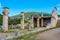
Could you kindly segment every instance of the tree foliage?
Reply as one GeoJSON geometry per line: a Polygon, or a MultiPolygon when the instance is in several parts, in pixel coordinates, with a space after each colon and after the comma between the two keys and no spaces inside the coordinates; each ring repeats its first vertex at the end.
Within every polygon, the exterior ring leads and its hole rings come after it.
{"type": "Polygon", "coordinates": [[[0,13],[0,25],[2,25],[2,21],[3,17],[0,13]]]}

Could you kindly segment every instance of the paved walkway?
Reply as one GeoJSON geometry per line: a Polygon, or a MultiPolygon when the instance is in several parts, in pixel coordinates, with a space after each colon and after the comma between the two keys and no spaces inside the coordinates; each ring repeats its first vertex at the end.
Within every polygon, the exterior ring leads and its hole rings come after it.
{"type": "Polygon", "coordinates": [[[46,31],[37,35],[36,40],[60,40],[60,28],[55,28],[57,29],[51,29],[53,30],[46,31]]]}

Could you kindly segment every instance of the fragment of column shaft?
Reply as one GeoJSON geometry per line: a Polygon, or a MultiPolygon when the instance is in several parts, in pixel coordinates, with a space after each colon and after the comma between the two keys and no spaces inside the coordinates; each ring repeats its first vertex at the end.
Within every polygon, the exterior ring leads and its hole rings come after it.
{"type": "Polygon", "coordinates": [[[8,29],[8,8],[6,7],[4,7],[3,16],[3,26],[2,27],[3,31],[7,31],[8,29]]]}
{"type": "Polygon", "coordinates": [[[57,10],[55,6],[52,12],[52,14],[51,23],[52,27],[56,27],[58,17],[57,12],[57,10]]]}
{"type": "Polygon", "coordinates": [[[24,12],[21,12],[21,29],[24,29],[24,12]]]}

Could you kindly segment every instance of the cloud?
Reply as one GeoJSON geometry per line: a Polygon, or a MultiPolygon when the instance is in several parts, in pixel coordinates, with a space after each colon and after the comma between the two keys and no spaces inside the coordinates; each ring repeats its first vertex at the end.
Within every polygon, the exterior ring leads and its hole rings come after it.
{"type": "Polygon", "coordinates": [[[60,6],[60,4],[55,5],[58,6],[60,6]]]}
{"type": "Polygon", "coordinates": [[[60,10],[60,4],[58,4],[54,6],[57,7],[57,10],[60,10]]]}
{"type": "Polygon", "coordinates": [[[59,10],[60,10],[60,7],[56,8],[59,10]]]}
{"type": "Polygon", "coordinates": [[[0,1],[0,8],[2,8],[3,7],[0,1]]]}
{"type": "Polygon", "coordinates": [[[2,7],[0,2],[0,9],[2,7]]]}
{"type": "Polygon", "coordinates": [[[60,7],[60,4],[58,4],[54,6],[59,7],[60,7]]]}

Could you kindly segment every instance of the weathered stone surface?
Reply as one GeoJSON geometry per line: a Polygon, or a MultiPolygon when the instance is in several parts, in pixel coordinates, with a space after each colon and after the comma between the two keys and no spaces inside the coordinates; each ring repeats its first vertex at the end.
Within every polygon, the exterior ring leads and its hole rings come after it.
{"type": "Polygon", "coordinates": [[[41,27],[39,25],[39,18],[38,16],[37,23],[37,27],[41,27]]]}
{"type": "Polygon", "coordinates": [[[56,8],[54,8],[52,13],[51,24],[53,27],[56,27],[57,22],[58,18],[57,12],[56,8]]]}
{"type": "MultiPolygon", "coordinates": [[[[41,20],[41,25],[43,28],[43,18],[41,20]]],[[[43,13],[42,15],[41,13],[41,17],[43,17],[43,13]]]]}
{"type": "Polygon", "coordinates": [[[32,28],[31,20],[30,18],[28,26],[28,30],[31,30],[32,28]]]}
{"type": "Polygon", "coordinates": [[[8,16],[5,16],[4,14],[3,19],[3,26],[2,27],[4,31],[7,31],[8,29],[8,16]]]}
{"type": "Polygon", "coordinates": [[[21,29],[24,29],[24,12],[21,12],[21,29]]]}
{"type": "Polygon", "coordinates": [[[30,22],[31,22],[32,29],[33,28],[34,28],[33,16],[32,17],[30,22]]]}
{"type": "Polygon", "coordinates": [[[6,8],[4,8],[3,15],[4,13],[3,18],[3,26],[2,27],[3,31],[7,31],[8,29],[8,9],[6,8]]]}
{"type": "Polygon", "coordinates": [[[50,22],[47,26],[48,27],[56,27],[57,22],[58,18],[56,7],[55,6],[52,12],[51,24],[50,22]]]}

